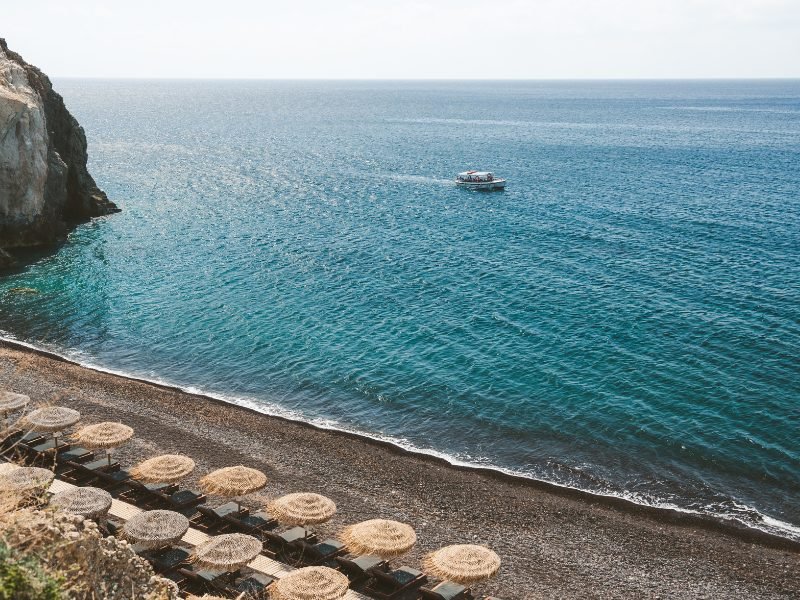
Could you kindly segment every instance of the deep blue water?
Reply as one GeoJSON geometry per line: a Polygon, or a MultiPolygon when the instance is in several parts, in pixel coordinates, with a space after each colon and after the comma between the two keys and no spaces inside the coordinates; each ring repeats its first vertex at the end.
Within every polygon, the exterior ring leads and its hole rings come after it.
{"type": "Polygon", "coordinates": [[[193,388],[325,424],[393,439],[398,443],[589,490],[722,515],[799,538],[800,492],[800,82],[205,82],[64,80],[56,86],[88,133],[91,172],[124,212],[80,227],[61,251],[0,282],[0,331],[93,365],[193,388]],[[477,193],[455,188],[450,179],[464,168],[491,169],[511,181],[505,193],[477,193]],[[40,294],[11,293],[14,287],[34,287],[40,294]]]}

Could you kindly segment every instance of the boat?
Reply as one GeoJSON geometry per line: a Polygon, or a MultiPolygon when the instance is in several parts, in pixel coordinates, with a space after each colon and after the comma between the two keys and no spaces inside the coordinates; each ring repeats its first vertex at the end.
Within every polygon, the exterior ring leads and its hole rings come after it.
{"type": "Polygon", "coordinates": [[[485,172],[472,170],[464,172],[458,174],[455,181],[456,185],[471,189],[484,190],[501,190],[505,188],[506,180],[496,177],[490,172],[485,172]]]}

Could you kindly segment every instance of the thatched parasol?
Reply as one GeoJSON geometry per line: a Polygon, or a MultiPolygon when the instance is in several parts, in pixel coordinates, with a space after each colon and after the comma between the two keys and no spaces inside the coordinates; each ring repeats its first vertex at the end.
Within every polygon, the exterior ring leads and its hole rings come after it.
{"type": "Polygon", "coordinates": [[[54,442],[57,447],[57,433],[77,423],[80,419],[80,412],[66,407],[56,406],[47,406],[34,410],[24,417],[24,423],[34,431],[47,432],[53,432],[54,442]]]}
{"type": "Polygon", "coordinates": [[[266,476],[260,471],[244,466],[234,466],[218,469],[201,478],[199,483],[203,491],[207,494],[211,494],[237,498],[238,507],[241,512],[241,506],[238,497],[252,493],[265,487],[267,480],[266,476]]]}
{"type": "Polygon", "coordinates": [[[379,556],[383,558],[392,558],[403,554],[412,548],[416,542],[416,535],[413,528],[409,525],[392,520],[374,519],[355,524],[346,528],[340,537],[352,554],[370,554],[379,556]]]}
{"type": "Polygon", "coordinates": [[[4,463],[0,463],[0,475],[7,473],[16,469],[20,468],[20,466],[14,463],[6,462],[2,462],[4,463]]]}
{"type": "Polygon", "coordinates": [[[280,522],[287,525],[304,525],[324,523],[331,519],[336,511],[336,504],[327,497],[314,493],[293,493],[281,497],[268,504],[268,510],[280,522]]]}
{"type": "Polygon", "coordinates": [[[95,424],[86,426],[81,429],[74,435],[74,439],[83,446],[90,449],[106,449],[109,466],[111,463],[111,455],[110,450],[121,445],[130,439],[133,435],[133,429],[126,425],[114,422],[102,422],[95,424]]]}
{"type": "Polygon", "coordinates": [[[234,571],[249,563],[259,555],[263,548],[262,542],[255,537],[243,534],[235,533],[215,536],[196,548],[192,560],[197,563],[200,567],[215,570],[234,571]]]}
{"type": "Polygon", "coordinates": [[[0,391],[0,413],[2,413],[4,418],[5,428],[7,429],[9,425],[9,420],[8,416],[10,412],[21,409],[29,403],[30,399],[28,396],[8,391],[0,391]]]}
{"type": "Polygon", "coordinates": [[[180,455],[167,454],[148,459],[139,464],[131,470],[131,475],[136,479],[145,483],[173,483],[187,476],[194,470],[195,464],[194,460],[186,456],[180,455]]]}
{"type": "Polygon", "coordinates": [[[337,600],[343,598],[348,591],[349,581],[345,575],[331,568],[322,566],[300,568],[290,572],[282,577],[269,587],[270,597],[275,600],[337,600]]]}
{"type": "Polygon", "coordinates": [[[493,551],[483,546],[477,545],[450,545],[427,555],[422,562],[425,570],[438,577],[466,585],[487,579],[497,573],[501,564],[499,556],[493,551]]]}
{"type": "Polygon", "coordinates": [[[50,502],[51,505],[66,512],[87,518],[91,518],[104,517],[108,512],[112,504],[112,496],[106,491],[98,488],[90,487],[77,487],[57,493],[53,496],[50,502]]]}
{"type": "Polygon", "coordinates": [[[126,522],[123,527],[123,536],[147,549],[155,549],[170,545],[180,540],[189,529],[189,520],[182,514],[168,510],[151,510],[138,513],[126,522]]]}
{"type": "Polygon", "coordinates": [[[53,472],[47,469],[36,467],[19,467],[0,475],[0,493],[5,492],[15,494],[22,494],[43,491],[49,487],[55,476],[53,472]]]}

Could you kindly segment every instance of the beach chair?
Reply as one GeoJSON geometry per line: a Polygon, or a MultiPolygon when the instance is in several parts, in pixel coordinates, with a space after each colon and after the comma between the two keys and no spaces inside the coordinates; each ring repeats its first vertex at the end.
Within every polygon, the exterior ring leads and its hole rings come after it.
{"type": "Polygon", "coordinates": [[[0,439],[0,451],[5,451],[9,449],[16,444],[19,443],[23,436],[24,432],[18,429],[10,431],[1,438],[0,439]]]}
{"type": "Polygon", "coordinates": [[[241,516],[235,513],[226,516],[222,521],[228,529],[235,531],[252,535],[264,541],[262,533],[266,531],[270,531],[278,527],[278,521],[265,512],[261,511],[256,513],[241,516]]]}
{"type": "Polygon", "coordinates": [[[289,559],[291,552],[290,545],[301,539],[310,544],[318,542],[316,534],[302,527],[298,526],[283,532],[277,533],[267,530],[260,531],[256,537],[268,545],[268,549],[277,555],[289,559]]]}
{"type": "Polygon", "coordinates": [[[203,531],[210,532],[214,532],[227,531],[238,516],[249,514],[249,509],[243,508],[240,513],[238,505],[233,501],[224,505],[217,507],[204,506],[200,505],[195,508],[197,513],[191,520],[192,526],[203,531]]]}
{"type": "Polygon", "coordinates": [[[72,447],[69,449],[58,453],[56,459],[60,466],[67,466],[68,468],[70,462],[74,462],[82,464],[92,461],[94,457],[94,452],[82,447],[72,447]]]}
{"type": "Polygon", "coordinates": [[[184,576],[191,587],[202,592],[215,591],[219,591],[226,592],[231,586],[239,574],[239,571],[230,572],[226,572],[204,569],[193,569],[189,566],[185,566],[177,569],[178,573],[184,576]]]}
{"type": "Polygon", "coordinates": [[[461,585],[450,581],[444,581],[431,588],[421,587],[420,590],[422,600],[475,600],[469,589],[461,585]]]}
{"type": "Polygon", "coordinates": [[[296,540],[289,545],[289,552],[297,566],[336,566],[335,558],[346,552],[344,545],[337,540],[330,538],[315,544],[311,544],[303,539],[296,540]]]}
{"type": "Polygon", "coordinates": [[[177,546],[171,546],[164,549],[153,551],[144,552],[140,555],[145,558],[151,565],[156,572],[161,574],[175,571],[188,560],[190,556],[190,552],[184,548],[177,546]]]}
{"type": "Polygon", "coordinates": [[[339,570],[347,576],[351,583],[351,587],[354,588],[368,581],[371,576],[368,572],[372,569],[386,570],[387,561],[377,556],[371,555],[365,555],[352,558],[341,556],[334,557],[339,566],[339,570]]]}
{"type": "Polygon", "coordinates": [[[205,503],[206,499],[206,495],[194,490],[186,489],[180,489],[174,492],[161,494],[157,492],[164,501],[168,508],[178,511],[187,509],[191,509],[205,503]]]}
{"type": "Polygon", "coordinates": [[[71,445],[62,439],[57,441],[52,438],[50,438],[35,445],[28,444],[24,444],[23,447],[27,448],[30,455],[34,456],[51,455],[70,449],[71,445]]]}
{"type": "Polygon", "coordinates": [[[124,500],[133,504],[140,505],[150,508],[154,508],[161,505],[162,499],[160,495],[171,494],[175,492],[179,489],[177,484],[173,483],[165,484],[144,484],[134,479],[127,480],[128,489],[120,494],[120,499],[124,500]]]}
{"type": "Polygon", "coordinates": [[[96,471],[96,485],[112,494],[112,496],[119,497],[122,488],[127,486],[127,483],[132,479],[129,471],[118,468],[110,471],[104,471],[102,470],[96,471]]]}
{"type": "Polygon", "coordinates": [[[29,433],[24,433],[16,438],[20,445],[25,445],[31,447],[39,444],[45,441],[48,437],[46,434],[38,432],[27,432],[29,433]]]}
{"type": "Polygon", "coordinates": [[[74,461],[65,460],[64,463],[72,468],[83,472],[92,477],[97,477],[99,473],[106,473],[118,470],[120,469],[120,463],[114,459],[110,465],[106,457],[92,461],[83,463],[74,461]]]}
{"type": "Polygon", "coordinates": [[[427,577],[422,572],[407,566],[388,571],[374,568],[368,571],[372,579],[364,589],[364,593],[380,600],[394,600],[427,582],[427,577]]]}
{"type": "Polygon", "coordinates": [[[235,580],[234,584],[228,587],[226,591],[235,597],[239,597],[241,594],[245,594],[245,598],[266,598],[266,588],[273,583],[275,579],[263,573],[255,572],[235,580]]]}

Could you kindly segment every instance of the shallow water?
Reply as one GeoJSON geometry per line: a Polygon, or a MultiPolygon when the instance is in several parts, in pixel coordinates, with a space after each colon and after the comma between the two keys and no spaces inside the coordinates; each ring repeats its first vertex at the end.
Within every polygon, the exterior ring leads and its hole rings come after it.
{"type": "Polygon", "coordinates": [[[124,212],[80,227],[58,254],[42,258],[24,273],[0,280],[0,330],[14,337],[108,369],[172,383],[448,456],[456,461],[490,466],[592,491],[725,516],[800,539],[800,226],[800,82],[203,82],[64,80],[55,84],[88,134],[91,172],[124,212]],[[469,168],[493,169],[511,182],[504,193],[468,192],[450,184],[454,173],[469,168]],[[39,294],[13,293],[15,287],[35,287],[39,294]]]}

